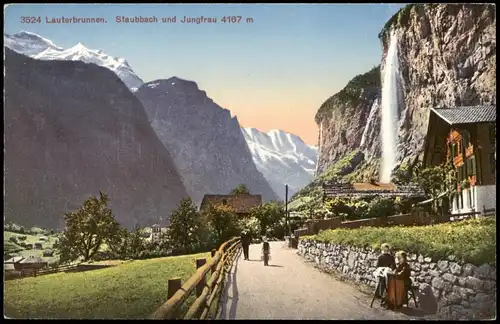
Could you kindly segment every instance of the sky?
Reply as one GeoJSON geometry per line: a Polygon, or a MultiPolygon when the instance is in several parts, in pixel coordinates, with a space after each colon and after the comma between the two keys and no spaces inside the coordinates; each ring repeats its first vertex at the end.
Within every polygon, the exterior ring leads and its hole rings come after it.
{"type": "Polygon", "coordinates": [[[272,129],[278,129],[298,135],[308,144],[317,145],[318,128],[313,118],[322,103],[341,89],[355,76],[366,72],[380,63],[382,53],[378,34],[387,20],[403,6],[398,4],[306,5],[290,4],[211,5],[135,4],[130,5],[30,4],[26,5],[10,5],[4,9],[4,33],[13,34],[23,30],[35,33],[51,40],[60,47],[69,48],[80,42],[90,49],[99,49],[110,55],[125,58],[136,73],[146,82],[175,76],[196,82],[216,103],[232,112],[243,127],[253,127],[266,132],[272,129]],[[106,24],[46,24],[46,19],[63,17],[105,18],[106,24]],[[116,16],[157,17],[159,23],[116,23],[116,16]],[[218,18],[217,24],[202,23],[198,24],[180,23],[184,16],[218,18]],[[223,23],[222,18],[229,16],[242,16],[240,23],[223,23]],[[23,23],[20,17],[41,17],[41,23],[23,23]],[[161,17],[175,17],[178,23],[161,23],[161,17]]]}

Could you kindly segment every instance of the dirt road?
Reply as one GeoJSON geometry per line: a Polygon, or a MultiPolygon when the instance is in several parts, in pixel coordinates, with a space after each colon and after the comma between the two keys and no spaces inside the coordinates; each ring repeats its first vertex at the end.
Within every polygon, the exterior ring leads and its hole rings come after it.
{"type": "Polygon", "coordinates": [[[245,261],[241,255],[232,268],[221,303],[220,314],[220,319],[299,319],[372,320],[376,319],[387,320],[409,320],[410,318],[403,314],[381,309],[374,304],[374,308],[369,307],[371,298],[348,284],[337,280],[331,276],[321,272],[308,264],[296,254],[296,250],[286,249],[283,242],[271,242],[271,252],[272,258],[269,266],[264,266],[260,259],[261,245],[250,245],[250,261],[245,261]]]}

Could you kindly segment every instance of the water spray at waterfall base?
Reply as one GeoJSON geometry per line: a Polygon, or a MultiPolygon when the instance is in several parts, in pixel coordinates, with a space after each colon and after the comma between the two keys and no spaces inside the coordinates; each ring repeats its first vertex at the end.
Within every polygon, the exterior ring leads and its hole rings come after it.
{"type": "Polygon", "coordinates": [[[397,40],[397,33],[391,33],[390,43],[386,57],[383,73],[381,111],[381,131],[380,129],[382,151],[379,183],[390,183],[392,171],[396,164],[396,160],[398,139],[397,129],[398,119],[398,88],[397,79],[399,72],[398,45],[397,40]]]}

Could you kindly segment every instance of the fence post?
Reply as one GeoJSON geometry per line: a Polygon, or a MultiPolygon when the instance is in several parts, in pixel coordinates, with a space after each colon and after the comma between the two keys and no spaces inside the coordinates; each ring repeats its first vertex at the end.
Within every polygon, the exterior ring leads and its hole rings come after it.
{"type": "MultiPolygon", "coordinates": [[[[214,263],[211,269],[211,273],[213,274],[216,270],[217,266],[217,263],[214,263]]],[[[213,258],[215,256],[216,252],[216,250],[214,249],[212,250],[211,251],[211,257],[213,258]]]]}
{"type": "Polygon", "coordinates": [[[169,299],[182,287],[181,278],[172,278],[168,280],[168,286],[167,299],[169,299]]]}
{"type": "MultiPolygon", "coordinates": [[[[206,276],[203,276],[203,277],[199,283],[196,288],[196,294],[198,298],[201,294],[204,288],[206,279],[206,276]]],[[[201,267],[205,264],[206,264],[206,259],[202,258],[204,259],[197,259],[196,262],[196,267],[197,269],[201,267]]]]}

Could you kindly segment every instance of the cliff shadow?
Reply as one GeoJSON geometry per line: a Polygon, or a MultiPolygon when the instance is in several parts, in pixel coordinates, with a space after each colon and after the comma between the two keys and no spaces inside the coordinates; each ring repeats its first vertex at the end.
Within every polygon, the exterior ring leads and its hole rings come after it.
{"type": "Polygon", "coordinates": [[[237,286],[237,281],[236,277],[238,264],[242,253],[241,248],[236,257],[234,264],[230,270],[228,274],[227,281],[224,288],[223,297],[221,300],[219,316],[217,316],[217,319],[235,319],[236,315],[237,305],[239,297],[239,294],[237,286]],[[230,300],[230,306],[228,306],[230,300]]]}
{"type": "Polygon", "coordinates": [[[102,269],[112,267],[116,265],[102,264],[86,264],[84,265],[78,265],[77,267],[69,269],[64,271],[65,273],[78,272],[84,272],[94,270],[102,269]]]}

